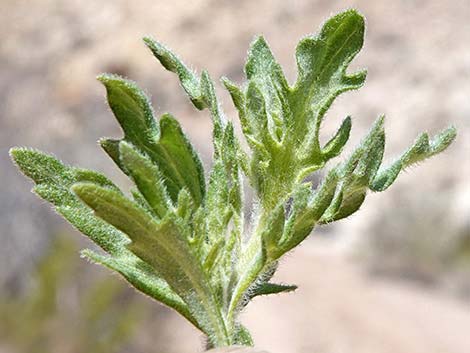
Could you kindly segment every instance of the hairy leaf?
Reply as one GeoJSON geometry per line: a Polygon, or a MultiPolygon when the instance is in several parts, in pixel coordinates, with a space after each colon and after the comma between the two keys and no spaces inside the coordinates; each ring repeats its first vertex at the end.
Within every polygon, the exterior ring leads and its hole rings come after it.
{"type": "Polygon", "coordinates": [[[67,166],[54,157],[35,150],[22,148],[14,148],[10,150],[10,154],[13,159],[22,172],[36,183],[34,190],[40,197],[52,203],[56,211],[63,216],[79,230],[90,238],[106,251],[111,253],[119,251],[127,242],[126,237],[116,229],[94,216],[92,211],[81,203],[79,199],[70,191],[70,187],[77,182],[93,182],[112,189],[117,189],[110,181],[101,174],[91,171],[84,172],[84,170],[67,166]]]}
{"type": "Polygon", "coordinates": [[[287,285],[272,283],[264,283],[254,289],[250,295],[250,299],[255,298],[253,297],[264,295],[277,294],[294,291],[298,288],[296,285],[287,285]]]}
{"type": "Polygon", "coordinates": [[[336,133],[325,145],[322,149],[322,153],[325,159],[328,160],[333,158],[339,155],[347,142],[349,138],[351,127],[351,118],[347,117],[342,123],[340,127],[336,133]]]}
{"type": "MultiPolygon", "coordinates": [[[[106,87],[109,103],[124,132],[124,140],[130,143],[147,155],[158,168],[163,176],[166,188],[171,198],[175,202],[181,189],[186,187],[191,194],[196,205],[201,204],[205,191],[205,185],[202,164],[195,151],[183,132],[178,122],[170,114],[164,114],[157,124],[153,116],[153,112],[148,99],[142,91],[132,82],[113,75],[103,75],[98,78],[106,87]]],[[[102,140],[103,147],[118,165],[127,173],[121,162],[116,140],[102,140]]]]}
{"type": "Polygon", "coordinates": [[[118,256],[108,256],[102,255],[88,249],[84,249],[81,253],[84,257],[95,263],[102,265],[120,274],[138,290],[176,310],[194,325],[200,328],[198,323],[194,317],[190,312],[186,304],[169,286],[165,281],[158,277],[153,269],[147,264],[129,251],[123,252],[118,256]]]}
{"type": "Polygon", "coordinates": [[[133,146],[123,141],[119,144],[119,152],[122,164],[134,181],[141,193],[145,198],[152,210],[161,218],[163,218],[171,207],[171,201],[164,185],[161,174],[157,166],[151,162],[151,160],[137,151],[133,146]]]}
{"type": "Polygon", "coordinates": [[[263,37],[257,38],[251,46],[245,68],[248,83],[244,91],[226,79],[223,82],[229,91],[238,110],[243,132],[253,153],[249,176],[264,206],[271,208],[283,200],[294,187],[295,182],[299,181],[321,167],[330,159],[338,155],[348,140],[351,126],[350,117],[345,120],[334,137],[322,149],[319,140],[319,133],[321,124],[326,111],[338,95],[346,91],[359,88],[365,80],[365,72],[351,74],[345,73],[349,64],[361,48],[363,43],[364,23],[362,16],[352,9],[338,15],[327,21],[318,36],[310,36],[301,40],[297,47],[296,54],[298,70],[298,77],[294,86],[290,86],[263,37]]]}
{"type": "Polygon", "coordinates": [[[177,74],[184,89],[190,98],[195,107],[199,109],[204,109],[207,105],[201,93],[200,80],[193,71],[190,70],[173,52],[157,41],[149,37],[145,37],[143,40],[147,46],[162,65],[166,69],[177,74]]]}
{"type": "Polygon", "coordinates": [[[445,150],[456,137],[456,129],[451,127],[430,140],[426,133],[419,136],[409,149],[387,166],[383,165],[385,146],[384,117],[379,117],[369,132],[349,156],[331,168],[316,187],[313,174],[341,154],[350,136],[353,119],[345,118],[333,136],[321,145],[320,133],[327,111],[341,93],[360,88],[365,81],[366,71],[348,73],[348,67],[362,47],[364,39],[364,18],[352,8],[327,20],[318,34],[305,37],[298,43],[295,54],[298,74],[294,84],[289,84],[265,39],[257,36],[251,45],[245,65],[246,82],[237,84],[224,77],[221,81],[228,91],[238,112],[241,130],[250,151],[246,153],[235,132],[238,125],[227,119],[217,98],[216,86],[205,69],[198,75],[165,46],[146,36],[144,42],[164,67],[175,74],[196,109],[208,109],[213,123],[212,140],[214,152],[206,190],[204,171],[200,160],[178,121],[167,113],[156,120],[149,99],[135,83],[115,75],[102,75],[98,78],[106,88],[109,104],[124,133],[123,139],[100,139],[102,147],[134,184],[131,188],[132,199],[128,198],[107,178],[96,172],[66,166],[55,158],[37,151],[19,148],[11,151],[12,157],[23,172],[36,182],[35,192],[54,205],[56,211],[101,247],[107,254],[85,250],[82,255],[118,273],[139,290],[178,311],[206,335],[208,348],[232,345],[253,345],[251,335],[239,322],[239,314],[255,296],[293,291],[297,286],[277,284],[271,282],[282,256],[296,247],[320,224],[327,224],[353,215],[363,204],[369,191],[378,192],[389,188],[402,170],[445,150]],[[254,200],[250,205],[243,193],[247,183],[253,188],[254,200]],[[248,209],[251,222],[245,226],[248,209]]]}
{"type": "Polygon", "coordinates": [[[112,264],[133,286],[152,297],[175,309],[191,321],[195,322],[194,318],[189,314],[188,308],[158,275],[149,269],[145,264],[129,251],[125,247],[129,242],[126,236],[109,224],[94,215],[92,210],[83,204],[69,188],[77,182],[91,182],[119,194],[117,187],[105,177],[97,172],[66,166],[54,157],[35,150],[22,148],[13,148],[9,151],[15,162],[25,175],[31,178],[36,184],[34,189],[39,196],[52,203],[56,211],[66,219],[75,227],[111,255],[108,259],[108,263],[112,264]]]}
{"type": "Polygon", "coordinates": [[[207,285],[201,265],[194,256],[187,242],[186,228],[181,224],[179,219],[170,213],[162,221],[158,223],[136,204],[115,191],[90,183],[78,183],[73,185],[73,191],[89,206],[94,210],[96,215],[125,233],[132,241],[127,247],[140,258],[152,266],[167,282],[170,286],[187,304],[200,325],[207,333],[215,336],[220,343],[225,340],[223,332],[219,332],[222,328],[220,315],[217,311],[217,307],[214,297],[207,285]]]}

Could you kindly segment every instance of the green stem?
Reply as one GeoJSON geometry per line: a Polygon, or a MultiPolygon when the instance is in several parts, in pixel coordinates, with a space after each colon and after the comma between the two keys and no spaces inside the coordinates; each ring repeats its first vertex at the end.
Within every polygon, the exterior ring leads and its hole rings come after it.
{"type": "MultiPolygon", "coordinates": [[[[263,266],[256,270],[250,267],[243,273],[239,279],[238,285],[236,286],[232,295],[227,313],[227,323],[230,332],[234,332],[236,323],[235,318],[237,310],[244,295],[248,289],[260,275],[266,270],[268,263],[264,263],[263,266]],[[249,277],[250,281],[244,281],[242,280],[249,277]]],[[[257,225],[245,248],[243,259],[241,261],[246,264],[256,264],[256,257],[262,253],[262,245],[261,234],[269,215],[269,213],[265,211],[260,216],[258,220],[257,225]]]]}

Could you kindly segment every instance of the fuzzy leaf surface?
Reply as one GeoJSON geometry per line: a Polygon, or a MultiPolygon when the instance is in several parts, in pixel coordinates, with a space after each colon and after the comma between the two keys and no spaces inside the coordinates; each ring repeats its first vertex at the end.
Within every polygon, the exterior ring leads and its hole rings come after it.
{"type": "MultiPolygon", "coordinates": [[[[100,259],[106,259],[106,266],[111,267],[125,277],[133,286],[155,299],[175,309],[190,321],[196,324],[195,320],[189,312],[187,305],[170,288],[166,282],[162,279],[141,260],[125,248],[129,241],[127,237],[117,229],[94,215],[93,211],[82,203],[70,189],[75,183],[82,182],[94,183],[119,194],[117,187],[105,177],[99,173],[83,169],[67,166],[54,157],[35,150],[22,148],[13,148],[10,153],[13,159],[23,173],[34,181],[36,185],[33,190],[42,198],[52,203],[56,211],[81,232],[110,254],[109,258],[98,255],[100,259]]],[[[104,261],[97,261],[98,257],[94,257],[94,261],[104,263],[104,261]]]]}
{"type": "Polygon", "coordinates": [[[119,193],[91,183],[78,183],[73,186],[73,190],[81,200],[94,210],[96,215],[126,234],[132,241],[127,247],[136,255],[155,269],[166,281],[170,286],[186,303],[198,321],[199,325],[210,335],[214,336],[218,342],[224,342],[225,332],[217,332],[224,326],[219,322],[221,319],[213,294],[208,286],[201,266],[190,249],[187,240],[187,230],[175,214],[169,213],[161,222],[156,222],[148,213],[135,203],[119,193]]]}
{"type": "MultiPolygon", "coordinates": [[[[153,110],[147,97],[132,81],[126,80],[114,75],[103,75],[98,78],[106,87],[109,104],[124,132],[124,140],[130,143],[148,156],[157,167],[162,175],[168,192],[171,198],[175,202],[181,189],[186,187],[191,194],[196,205],[201,204],[205,191],[204,174],[202,164],[196,152],[183,132],[179,123],[170,114],[164,114],[157,123],[153,115],[153,110]]],[[[103,147],[110,156],[127,175],[128,172],[121,162],[117,141],[105,139],[101,142],[103,147]]]]}
{"type": "Polygon", "coordinates": [[[364,31],[364,18],[353,10],[348,10],[332,18],[326,22],[318,36],[308,36],[300,41],[296,50],[298,76],[295,84],[291,87],[263,37],[257,38],[251,46],[245,68],[248,84],[240,88],[225,78],[224,82],[238,110],[243,132],[252,151],[250,179],[265,207],[270,209],[283,200],[304,177],[323,166],[328,160],[337,156],[348,140],[351,126],[349,117],[345,120],[334,137],[322,148],[319,141],[319,132],[325,113],[337,96],[341,93],[361,87],[365,79],[365,71],[349,75],[345,70],[362,47],[364,31]]]}
{"type": "Polygon", "coordinates": [[[109,104],[124,133],[121,139],[100,139],[101,146],[134,184],[131,188],[132,199],[127,197],[107,178],[96,172],[66,166],[55,158],[33,150],[13,148],[11,155],[22,171],[36,182],[35,193],[53,204],[57,212],[101,247],[107,254],[85,250],[82,255],[117,272],[144,293],[176,309],[206,335],[208,348],[232,345],[253,345],[252,337],[239,321],[239,314],[253,297],[292,291],[296,286],[271,283],[282,257],[295,248],[319,225],[337,221],[358,212],[369,192],[382,192],[392,185],[402,170],[445,150],[456,137],[455,127],[445,130],[432,139],[425,132],[401,155],[388,165],[384,166],[385,141],[384,117],[379,117],[370,130],[350,155],[324,173],[319,184],[313,174],[342,153],[351,134],[352,120],[349,116],[342,121],[334,135],[321,144],[320,133],[327,111],[340,94],[360,88],[366,79],[365,71],[350,73],[348,67],[364,44],[365,19],[352,8],[327,20],[317,35],[309,35],[300,40],[295,51],[297,79],[290,85],[265,39],[257,36],[251,45],[245,65],[246,82],[239,84],[223,77],[222,82],[229,93],[238,112],[241,129],[249,151],[245,151],[235,132],[237,125],[227,119],[217,97],[216,86],[206,70],[196,73],[168,48],[148,37],[143,40],[164,68],[176,74],[184,90],[195,107],[200,110],[207,109],[213,123],[212,142],[214,151],[206,189],[205,176],[201,161],[177,120],[168,113],[156,119],[149,99],[135,83],[114,75],[103,75],[98,78],[105,86],[109,104]],[[248,184],[253,188],[254,201],[247,204],[243,188],[248,184]]]}

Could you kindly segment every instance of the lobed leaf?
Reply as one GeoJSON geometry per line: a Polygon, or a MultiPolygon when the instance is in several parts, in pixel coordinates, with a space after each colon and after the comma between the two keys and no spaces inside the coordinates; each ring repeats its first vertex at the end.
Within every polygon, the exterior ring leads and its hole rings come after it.
{"type": "MultiPolygon", "coordinates": [[[[187,188],[193,198],[195,205],[199,205],[202,201],[205,191],[204,174],[202,164],[197,154],[183,132],[178,122],[170,114],[164,114],[156,124],[149,100],[141,90],[132,82],[113,75],[103,75],[98,78],[106,87],[109,104],[124,132],[124,140],[128,142],[147,155],[161,172],[167,191],[173,202],[176,202],[179,192],[183,188],[187,188]]],[[[122,164],[118,146],[118,141],[106,139],[101,141],[103,148],[124,172],[129,173],[122,164]]]]}
{"type": "Polygon", "coordinates": [[[154,55],[167,70],[177,74],[184,89],[190,98],[195,107],[201,110],[207,107],[206,103],[201,93],[200,80],[193,71],[188,68],[173,52],[157,41],[149,37],[144,37],[144,42],[154,55]]]}
{"type": "MultiPolygon", "coordinates": [[[[351,75],[346,73],[347,67],[362,47],[364,38],[364,18],[358,13],[352,9],[343,12],[329,19],[323,26],[318,36],[310,36],[301,40],[296,49],[296,55],[298,71],[298,76],[293,95],[297,106],[297,111],[301,113],[309,109],[313,116],[313,131],[309,129],[309,133],[313,132],[314,139],[311,143],[317,143],[319,128],[324,115],[336,97],[343,92],[360,88],[365,81],[366,73],[360,72],[351,75]]],[[[306,134],[302,131],[304,127],[302,123],[295,132],[301,134],[306,134]]]]}
{"type": "Polygon", "coordinates": [[[380,117],[376,122],[368,135],[356,149],[348,160],[344,162],[340,168],[342,195],[341,206],[334,212],[330,212],[324,215],[321,221],[325,223],[336,221],[349,216],[358,210],[364,201],[368,190],[377,191],[383,191],[389,187],[396,179],[399,173],[408,166],[428,158],[445,149],[452,142],[456,135],[455,129],[452,127],[445,130],[439,134],[430,142],[427,134],[421,134],[407,151],[388,167],[381,167],[385,143],[385,135],[383,127],[384,118],[380,117]]]}
{"type": "Polygon", "coordinates": [[[317,35],[304,37],[296,47],[297,79],[291,87],[264,38],[258,36],[251,45],[245,67],[246,83],[238,85],[225,78],[222,81],[238,111],[241,128],[251,153],[244,152],[218,101],[214,84],[206,70],[200,76],[190,69],[170,50],[151,38],[144,38],[144,42],[165,68],[178,76],[182,86],[197,109],[208,109],[212,118],[214,154],[206,192],[204,172],[199,158],[176,119],[166,113],[156,120],[149,99],[135,83],[115,75],[103,75],[98,78],[106,88],[109,104],[124,133],[122,139],[101,139],[101,146],[134,183],[131,200],[103,175],[92,171],[66,166],[55,158],[33,150],[12,148],[11,155],[22,171],[36,182],[35,193],[53,204],[56,210],[109,254],[103,255],[85,249],[84,256],[119,273],[137,289],[174,308],[208,336],[208,348],[233,344],[252,345],[251,335],[238,321],[239,312],[256,296],[292,291],[298,287],[270,282],[282,256],[300,244],[318,224],[330,223],[349,216],[360,208],[370,190],[377,192],[389,188],[403,169],[445,150],[455,138],[455,128],[449,128],[430,140],[428,134],[421,134],[409,149],[388,166],[382,166],[385,146],[384,116],[377,119],[372,128],[348,158],[331,169],[317,188],[313,188],[310,174],[324,167],[329,160],[340,155],[351,134],[351,117],[344,119],[337,131],[324,145],[320,145],[320,131],[327,111],[339,94],[362,87],[366,72],[347,73],[348,67],[362,47],[364,39],[364,19],[356,10],[347,10],[329,19],[317,35]],[[243,172],[256,192],[252,226],[245,237],[243,182],[243,172]]]}
{"type": "Polygon", "coordinates": [[[127,242],[126,237],[116,229],[94,216],[92,211],[88,208],[70,191],[70,187],[77,182],[85,182],[87,181],[97,183],[104,187],[118,191],[114,184],[101,174],[91,171],[86,171],[72,167],[67,166],[60,162],[57,158],[32,149],[20,148],[11,148],[10,153],[11,157],[22,172],[36,183],[34,190],[40,197],[52,203],[56,211],[63,216],[74,226],[80,231],[89,237],[102,248],[106,251],[112,253],[118,252],[127,242]]]}
{"type": "Polygon", "coordinates": [[[36,185],[34,189],[39,196],[53,204],[56,211],[60,214],[76,228],[112,256],[106,257],[106,263],[125,277],[133,286],[157,300],[173,308],[194,323],[195,319],[189,314],[187,305],[181,300],[155,272],[149,270],[148,266],[125,248],[129,241],[126,236],[117,229],[94,215],[92,210],[83,204],[70,189],[72,185],[81,182],[87,182],[96,184],[119,195],[120,193],[115,185],[104,176],[96,172],[67,166],[54,157],[35,150],[22,148],[14,148],[9,151],[12,158],[23,173],[34,181],[36,185]]]}
{"type": "Polygon", "coordinates": [[[411,165],[422,161],[445,150],[453,141],[456,136],[456,130],[453,126],[436,135],[430,143],[428,135],[424,133],[418,137],[412,146],[406,151],[393,163],[389,167],[381,169],[374,177],[369,186],[374,191],[384,191],[394,182],[400,171],[411,165]]]}
{"type": "Polygon", "coordinates": [[[351,126],[350,117],[344,120],[336,135],[322,149],[319,140],[319,131],[325,113],[336,97],[343,92],[359,88],[365,80],[365,72],[350,74],[346,73],[347,67],[362,47],[364,31],[364,19],[354,10],[348,10],[332,18],[326,22],[318,36],[309,36],[300,41],[296,50],[298,77],[294,86],[290,87],[281,69],[263,37],[258,37],[251,46],[245,68],[248,83],[244,89],[240,88],[226,79],[223,81],[231,96],[238,111],[244,135],[253,152],[251,167],[248,173],[264,207],[271,208],[283,200],[298,182],[339,154],[348,140],[351,126]]]}
{"type": "Polygon", "coordinates": [[[89,183],[77,183],[72,188],[81,200],[94,210],[96,215],[128,235],[132,241],[127,247],[136,255],[155,269],[169,285],[184,301],[202,329],[209,335],[213,335],[218,342],[225,342],[225,333],[220,331],[224,326],[214,298],[205,278],[201,265],[197,260],[191,250],[187,241],[187,229],[174,214],[170,213],[158,223],[136,204],[117,192],[89,183]]]}

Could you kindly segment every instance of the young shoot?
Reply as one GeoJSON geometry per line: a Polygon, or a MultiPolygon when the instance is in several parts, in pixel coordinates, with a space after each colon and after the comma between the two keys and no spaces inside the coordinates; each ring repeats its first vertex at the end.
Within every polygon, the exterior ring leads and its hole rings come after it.
{"type": "Polygon", "coordinates": [[[379,117],[354,151],[323,174],[325,179],[314,189],[308,176],[324,167],[329,160],[339,156],[350,135],[351,117],[345,117],[335,135],[325,144],[320,143],[320,131],[327,111],[339,94],[360,88],[364,84],[366,71],[348,72],[348,66],[362,47],[364,38],[364,18],[354,10],[348,10],[329,19],[317,35],[304,37],[296,47],[297,78],[293,84],[287,81],[264,38],[258,36],[251,45],[245,67],[246,82],[239,86],[226,78],[221,79],[237,108],[242,131],[250,151],[245,151],[234,131],[234,126],[221,110],[212,80],[206,70],[199,75],[191,70],[169,49],[151,38],[144,38],[144,42],[165,69],[175,73],[194,106],[200,110],[207,109],[212,119],[214,152],[211,170],[205,172],[199,156],[186,136],[178,120],[167,113],[156,119],[148,98],[135,83],[116,75],[106,74],[97,77],[106,89],[109,105],[123,131],[121,139],[102,138],[99,144],[135,185],[128,196],[99,172],[69,166],[50,155],[28,148],[11,148],[11,156],[23,173],[35,182],[34,193],[51,203],[56,211],[104,251],[83,250],[83,256],[120,274],[136,289],[179,312],[207,337],[208,348],[235,345],[252,345],[253,341],[247,329],[239,321],[239,314],[255,296],[293,291],[297,286],[272,283],[272,278],[282,257],[301,243],[317,225],[335,222],[351,215],[360,208],[369,192],[380,192],[389,188],[402,170],[445,150],[455,138],[457,132],[452,126],[431,139],[426,133],[421,134],[411,146],[389,166],[382,163],[385,143],[384,117],[379,117]],[[256,206],[250,227],[245,227],[244,178],[254,191],[256,206]]]}

